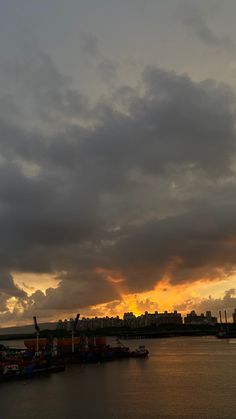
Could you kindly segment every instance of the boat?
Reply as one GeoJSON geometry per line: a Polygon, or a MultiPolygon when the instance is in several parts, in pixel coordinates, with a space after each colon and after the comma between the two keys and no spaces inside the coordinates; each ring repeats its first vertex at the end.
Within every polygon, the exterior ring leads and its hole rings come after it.
{"type": "MultiPolygon", "coordinates": [[[[48,338],[38,338],[38,341],[35,337],[34,339],[26,339],[24,342],[25,347],[29,350],[35,352],[38,344],[38,347],[39,351],[43,351],[47,349],[48,346],[53,345],[53,340],[50,341],[48,338]]],[[[57,338],[56,341],[56,345],[58,350],[65,351],[70,351],[72,347],[72,338],[57,338]]],[[[80,347],[82,343],[82,338],[80,337],[74,337],[73,341],[75,349],[80,347]]]]}
{"type": "Polygon", "coordinates": [[[74,353],[66,351],[60,352],[60,357],[64,359],[68,362],[77,363],[97,363],[111,361],[130,357],[130,349],[126,347],[105,345],[106,346],[82,347],[74,351],[74,353]]]}
{"type": "Polygon", "coordinates": [[[39,376],[48,374],[61,372],[65,370],[65,365],[61,364],[62,365],[52,365],[48,367],[39,367],[37,368],[33,365],[27,366],[26,368],[22,368],[17,364],[7,364],[2,367],[2,373],[1,370],[1,365],[0,368],[0,382],[3,381],[8,381],[33,378],[39,376]]]}
{"type": "Polygon", "coordinates": [[[134,351],[130,351],[129,347],[124,346],[117,337],[117,342],[116,346],[107,345],[106,338],[105,336],[75,336],[76,330],[76,321],[78,321],[79,315],[78,313],[73,327],[71,337],[57,338],[56,337],[49,339],[40,337],[40,332],[36,317],[34,315],[34,322],[36,333],[36,339],[28,339],[24,341],[25,347],[29,350],[31,354],[41,354],[54,353],[61,359],[67,362],[78,363],[92,363],[116,360],[118,359],[134,357],[147,357],[148,352],[144,345],[134,351]]]}
{"type": "Polygon", "coordinates": [[[57,372],[65,371],[65,365],[62,360],[55,356],[51,353],[44,353],[38,354],[30,352],[26,350],[20,350],[12,348],[5,347],[1,347],[0,356],[0,381],[5,381],[10,380],[30,378],[44,374],[49,374],[57,372]]]}
{"type": "Polygon", "coordinates": [[[130,352],[130,357],[133,358],[140,358],[147,357],[149,355],[149,351],[146,349],[145,345],[141,345],[135,350],[130,352]]]}
{"type": "Polygon", "coordinates": [[[216,337],[219,339],[225,339],[236,338],[236,331],[234,330],[228,330],[230,329],[222,330],[222,329],[217,333],[216,337]]]}

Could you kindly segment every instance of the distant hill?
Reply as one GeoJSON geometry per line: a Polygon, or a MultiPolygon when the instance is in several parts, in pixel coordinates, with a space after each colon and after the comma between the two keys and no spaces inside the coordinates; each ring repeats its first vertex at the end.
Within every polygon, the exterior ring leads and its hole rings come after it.
{"type": "MultiPolygon", "coordinates": [[[[0,335],[17,334],[23,334],[32,333],[35,331],[34,326],[32,323],[31,325],[29,325],[14,327],[0,328],[0,335]]],[[[39,324],[40,330],[46,330],[44,329],[55,330],[56,328],[56,323],[51,322],[49,323],[41,323],[39,324]]]]}

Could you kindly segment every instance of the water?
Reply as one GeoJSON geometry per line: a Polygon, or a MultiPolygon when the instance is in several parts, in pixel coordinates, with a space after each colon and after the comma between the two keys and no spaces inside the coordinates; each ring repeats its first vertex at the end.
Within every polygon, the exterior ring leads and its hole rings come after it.
{"type": "MultiPolygon", "coordinates": [[[[150,351],[150,359],[130,359],[95,365],[79,365],[69,366],[65,372],[31,380],[5,383],[0,383],[0,415],[1,419],[130,419],[212,419],[236,419],[236,340],[218,340],[213,337],[196,337],[186,338],[175,338],[143,341],[150,351]]],[[[131,347],[139,345],[139,340],[124,342],[131,347]]]]}

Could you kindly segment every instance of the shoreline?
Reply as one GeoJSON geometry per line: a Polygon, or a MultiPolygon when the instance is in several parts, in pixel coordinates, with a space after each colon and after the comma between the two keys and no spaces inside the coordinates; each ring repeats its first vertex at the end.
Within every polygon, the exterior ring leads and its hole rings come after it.
{"type": "MultiPolygon", "coordinates": [[[[222,327],[225,329],[227,325],[218,324],[214,326],[202,325],[183,325],[176,327],[169,326],[156,328],[143,328],[137,329],[125,328],[119,329],[115,328],[99,329],[91,331],[81,331],[76,333],[76,336],[98,336],[117,337],[121,339],[138,339],[175,337],[184,336],[182,337],[195,336],[216,336],[222,327]]],[[[8,333],[4,334],[0,334],[0,341],[22,340],[35,338],[35,333],[17,333],[11,334],[8,333]]],[[[71,332],[56,330],[42,330],[40,333],[40,337],[45,338],[71,338],[71,332]]],[[[227,326],[227,330],[236,332],[236,324],[228,324],[227,326]]]]}

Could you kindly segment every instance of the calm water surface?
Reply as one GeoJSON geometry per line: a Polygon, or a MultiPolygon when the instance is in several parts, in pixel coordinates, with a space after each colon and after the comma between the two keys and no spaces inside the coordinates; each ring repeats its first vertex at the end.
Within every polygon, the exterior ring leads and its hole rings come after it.
{"type": "MultiPolygon", "coordinates": [[[[93,365],[81,365],[69,366],[65,372],[31,380],[0,384],[0,419],[7,419],[102,419],[171,419],[194,418],[236,419],[236,339],[221,341],[213,337],[182,338],[175,338],[143,341],[150,351],[150,359],[131,359],[93,365]]],[[[131,347],[137,346],[141,342],[132,340],[124,342],[131,347]]]]}

